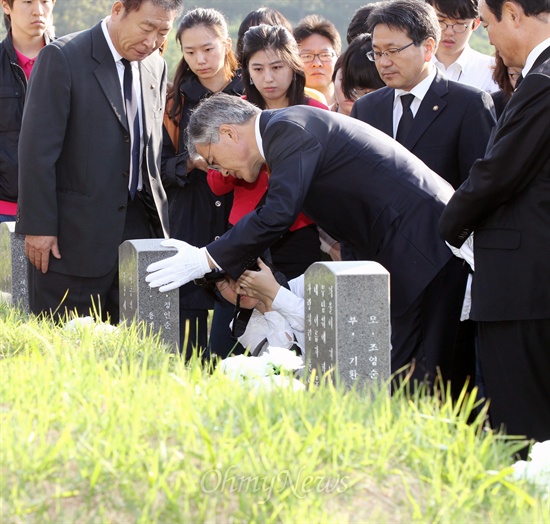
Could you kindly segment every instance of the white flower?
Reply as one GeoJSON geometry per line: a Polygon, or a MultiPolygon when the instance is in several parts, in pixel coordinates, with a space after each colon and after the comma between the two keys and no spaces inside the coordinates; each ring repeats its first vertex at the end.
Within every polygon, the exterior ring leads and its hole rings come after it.
{"type": "Polygon", "coordinates": [[[274,388],[286,387],[290,387],[295,391],[302,390],[306,388],[302,383],[290,376],[280,375],[281,371],[292,372],[300,369],[304,367],[302,358],[286,348],[272,347],[268,347],[266,351],[259,357],[251,357],[243,355],[238,355],[224,359],[221,363],[221,369],[224,374],[235,380],[243,381],[250,387],[257,389],[261,388],[271,392],[274,388]]]}
{"type": "Polygon", "coordinates": [[[277,371],[283,370],[288,371],[293,371],[304,368],[304,364],[301,356],[299,356],[294,352],[286,348],[278,347],[273,347],[269,346],[266,350],[259,358],[263,358],[269,364],[277,371]]]}
{"type": "Polygon", "coordinates": [[[117,331],[117,327],[103,322],[96,323],[94,319],[89,316],[84,317],[77,317],[72,319],[65,324],[64,329],[68,331],[76,331],[80,329],[84,329],[93,326],[94,332],[99,333],[111,333],[117,331]]]}
{"type": "Polygon", "coordinates": [[[265,366],[265,361],[258,357],[248,357],[244,355],[237,355],[222,360],[221,367],[222,372],[230,377],[230,378],[238,380],[243,380],[247,378],[262,377],[267,375],[268,371],[265,366]]]}
{"type": "Polygon", "coordinates": [[[70,331],[75,331],[80,328],[90,326],[94,324],[93,318],[89,316],[85,317],[77,317],[71,320],[65,324],[65,330],[70,331]]]}
{"type": "Polygon", "coordinates": [[[540,443],[535,443],[532,448],[529,461],[519,461],[512,465],[514,469],[514,477],[517,479],[524,479],[537,486],[546,490],[546,496],[550,491],[550,439],[540,443]]]}

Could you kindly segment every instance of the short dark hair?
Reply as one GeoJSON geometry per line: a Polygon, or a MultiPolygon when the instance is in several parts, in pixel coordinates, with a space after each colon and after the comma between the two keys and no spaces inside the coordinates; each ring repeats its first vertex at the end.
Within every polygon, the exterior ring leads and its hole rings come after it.
{"type": "Polygon", "coordinates": [[[136,11],[140,9],[142,4],[147,1],[150,1],[154,6],[159,7],[164,10],[168,12],[174,12],[178,15],[181,13],[184,7],[184,0],[120,0],[124,6],[126,12],[136,11]]]}
{"type": "Polygon", "coordinates": [[[380,24],[386,25],[390,28],[404,31],[413,42],[415,46],[418,46],[428,38],[434,38],[436,48],[441,36],[441,28],[437,17],[434,8],[423,0],[393,0],[386,2],[379,2],[369,17],[368,23],[374,32],[376,26],[380,24]]]}
{"type": "Polygon", "coordinates": [[[449,19],[459,20],[474,19],[479,16],[478,9],[478,0],[425,0],[434,8],[449,19]]]}
{"type": "Polygon", "coordinates": [[[249,28],[262,24],[271,25],[279,25],[285,27],[291,34],[293,30],[291,24],[278,10],[268,7],[262,7],[247,14],[239,26],[236,45],[236,55],[240,64],[242,64],[242,59],[243,39],[244,35],[249,28]]]}
{"type": "Polygon", "coordinates": [[[346,50],[339,59],[341,59],[342,83],[342,91],[348,100],[352,100],[352,95],[351,91],[355,88],[359,87],[363,89],[379,89],[386,85],[381,79],[375,64],[368,59],[366,55],[372,48],[372,39],[369,33],[359,35],[351,42],[346,50]]]}
{"type": "Polygon", "coordinates": [[[378,3],[373,2],[363,6],[356,10],[348,26],[346,35],[347,43],[350,44],[352,40],[358,36],[358,35],[371,32],[370,28],[367,22],[369,16],[377,4],[378,3]]]}
{"type": "MultiPolygon", "coordinates": [[[[550,13],[550,0],[513,0],[513,2],[519,5],[523,9],[525,16],[535,16],[544,13],[550,13]]],[[[498,21],[500,21],[502,17],[502,7],[506,0],[485,0],[487,6],[498,21]]]]}
{"type": "Polygon", "coordinates": [[[291,33],[283,26],[261,24],[249,29],[245,34],[243,40],[242,65],[242,75],[245,92],[248,100],[262,109],[266,109],[266,102],[255,85],[251,84],[250,80],[249,63],[252,56],[260,51],[270,50],[294,71],[293,78],[287,93],[289,106],[305,103],[304,89],[306,81],[302,63],[298,53],[298,48],[295,40],[291,33]]]}
{"type": "Polygon", "coordinates": [[[300,21],[294,30],[294,36],[298,44],[310,36],[317,34],[326,38],[330,41],[333,48],[337,55],[339,55],[341,50],[341,38],[338,31],[332,22],[318,15],[314,14],[305,17],[300,21]]]}

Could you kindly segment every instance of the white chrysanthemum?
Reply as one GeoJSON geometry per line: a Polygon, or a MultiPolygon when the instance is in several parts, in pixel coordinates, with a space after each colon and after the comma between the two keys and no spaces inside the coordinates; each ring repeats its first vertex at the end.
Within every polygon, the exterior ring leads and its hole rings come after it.
{"type": "Polygon", "coordinates": [[[97,323],[92,317],[88,316],[84,317],[77,317],[72,319],[65,324],[65,330],[70,331],[75,331],[92,326],[93,326],[94,332],[99,333],[111,333],[117,331],[117,327],[106,323],[101,322],[97,323]]]}
{"type": "Polygon", "coordinates": [[[75,331],[80,328],[90,326],[95,323],[93,318],[89,316],[85,317],[77,317],[72,319],[65,324],[65,329],[69,331],[75,331]]]}
{"type": "Polygon", "coordinates": [[[273,347],[269,346],[266,350],[259,358],[263,358],[269,364],[277,371],[285,370],[286,371],[295,371],[304,367],[304,363],[301,357],[294,352],[286,348],[278,347],[273,347]]]}
{"type": "Polygon", "coordinates": [[[541,443],[535,443],[530,453],[530,461],[519,461],[512,465],[514,469],[514,477],[517,479],[525,479],[531,483],[545,490],[547,495],[550,491],[550,439],[541,443]]]}
{"type": "Polygon", "coordinates": [[[265,376],[268,372],[265,361],[263,359],[254,357],[248,357],[244,355],[236,355],[222,360],[221,367],[222,372],[233,379],[239,379],[243,380],[248,378],[261,377],[265,376]]]}

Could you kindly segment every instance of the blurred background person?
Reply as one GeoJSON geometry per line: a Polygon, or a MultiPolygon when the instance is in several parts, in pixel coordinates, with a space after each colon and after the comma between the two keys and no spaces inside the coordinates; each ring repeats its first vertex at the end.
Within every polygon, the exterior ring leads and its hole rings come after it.
{"type": "Polygon", "coordinates": [[[495,107],[496,116],[498,120],[506,105],[510,99],[514,91],[517,80],[521,74],[521,68],[513,67],[507,67],[504,63],[502,58],[496,49],[495,56],[495,64],[493,74],[493,78],[500,89],[491,93],[495,107]]]}
{"type": "Polygon", "coordinates": [[[332,78],[336,61],[341,50],[341,38],[334,24],[318,15],[309,15],[301,20],[294,30],[294,36],[297,42],[304,67],[306,78],[306,86],[322,93],[326,100],[330,109],[336,102],[332,78]]]}
{"type": "Polygon", "coordinates": [[[52,16],[55,0],[46,1],[42,0],[1,0],[4,13],[4,22],[7,32],[5,39],[0,44],[0,91],[2,95],[0,106],[0,222],[16,220],[18,189],[18,144],[28,79],[39,52],[53,37],[53,20],[52,16]]]}
{"type": "Polygon", "coordinates": [[[494,58],[474,50],[469,46],[469,41],[473,33],[480,25],[480,20],[478,10],[478,0],[426,0],[435,9],[442,31],[441,40],[433,58],[435,65],[451,80],[475,87],[487,92],[492,92],[499,89],[492,77],[494,58]]]}
{"type": "MultiPolygon", "coordinates": [[[[204,162],[196,164],[189,158],[184,141],[184,137],[191,111],[203,99],[219,92],[240,96],[243,90],[240,77],[237,73],[238,64],[232,49],[226,21],[221,13],[213,9],[198,8],[185,14],[178,27],[176,38],[182,49],[182,57],[176,70],[172,88],[168,93],[164,133],[164,143],[162,157],[162,178],[168,200],[171,237],[202,247],[223,234],[227,228],[227,221],[232,201],[232,194],[217,196],[212,193],[206,179],[207,166],[204,162]]],[[[208,344],[208,311],[214,307],[214,299],[205,290],[191,283],[180,288],[180,327],[182,352],[190,356],[193,346],[205,350],[208,344]]]]}
{"type": "Polygon", "coordinates": [[[354,103],[358,98],[383,87],[386,85],[381,79],[375,64],[367,58],[367,53],[372,51],[372,39],[370,34],[360,34],[349,45],[345,52],[338,59],[335,68],[334,80],[335,86],[335,93],[337,102],[336,107],[337,112],[345,114],[349,116],[354,103]]]}
{"type": "Polygon", "coordinates": [[[368,21],[368,17],[378,2],[373,2],[362,6],[356,10],[348,26],[346,36],[348,46],[358,35],[371,32],[367,22],[368,21]]]}

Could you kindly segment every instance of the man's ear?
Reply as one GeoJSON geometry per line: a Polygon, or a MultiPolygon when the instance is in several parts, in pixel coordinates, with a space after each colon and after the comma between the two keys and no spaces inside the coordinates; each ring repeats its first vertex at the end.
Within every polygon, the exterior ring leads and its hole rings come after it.
{"type": "Polygon", "coordinates": [[[479,15],[474,21],[473,20],[472,27],[473,31],[475,31],[479,26],[481,22],[479,15]]]}
{"type": "Polygon", "coordinates": [[[523,10],[521,9],[519,5],[514,2],[507,1],[503,4],[502,11],[502,19],[506,18],[515,26],[513,27],[518,27],[521,19],[524,14],[523,10]]]}
{"type": "Polygon", "coordinates": [[[231,140],[236,143],[238,143],[239,139],[238,132],[235,126],[228,124],[222,124],[219,128],[220,135],[224,135],[231,140]]]}
{"type": "Polygon", "coordinates": [[[435,41],[432,37],[428,37],[424,42],[423,44],[425,48],[426,52],[425,53],[425,62],[427,62],[431,61],[433,55],[435,55],[436,50],[435,41]]]}

